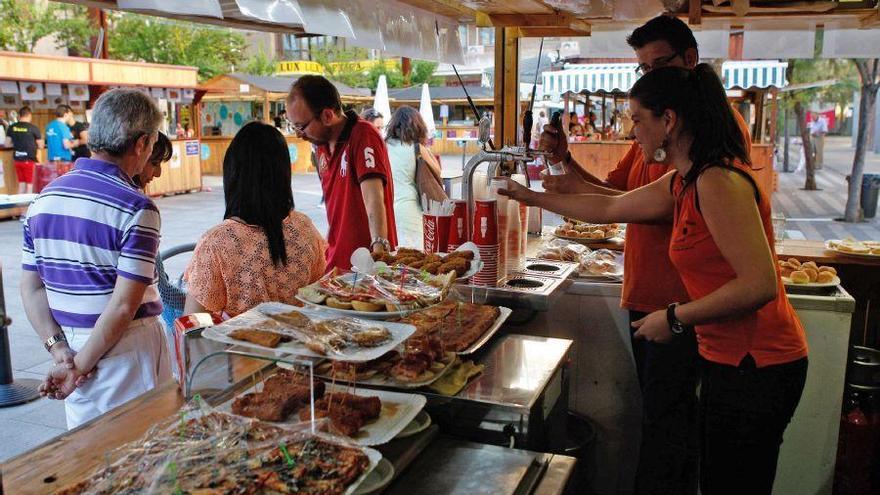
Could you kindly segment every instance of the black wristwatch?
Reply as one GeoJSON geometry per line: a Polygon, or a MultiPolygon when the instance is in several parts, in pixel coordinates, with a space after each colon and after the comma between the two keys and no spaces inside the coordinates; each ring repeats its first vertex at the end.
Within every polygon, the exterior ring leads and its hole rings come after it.
{"type": "Polygon", "coordinates": [[[675,314],[675,309],[680,304],[676,302],[671,304],[667,308],[667,321],[669,325],[671,332],[676,335],[680,335],[690,328],[685,324],[678,319],[675,314]]]}

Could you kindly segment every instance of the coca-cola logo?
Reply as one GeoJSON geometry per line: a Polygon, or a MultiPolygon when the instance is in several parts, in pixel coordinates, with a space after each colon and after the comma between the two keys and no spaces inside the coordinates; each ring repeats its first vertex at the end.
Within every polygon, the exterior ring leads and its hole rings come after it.
{"type": "Polygon", "coordinates": [[[425,239],[433,243],[436,235],[436,223],[435,218],[431,217],[427,217],[425,224],[425,239]]]}

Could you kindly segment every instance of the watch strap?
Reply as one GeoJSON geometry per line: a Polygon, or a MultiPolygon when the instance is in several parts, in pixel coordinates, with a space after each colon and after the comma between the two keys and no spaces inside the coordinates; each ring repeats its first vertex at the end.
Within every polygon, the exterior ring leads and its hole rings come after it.
{"type": "Polygon", "coordinates": [[[54,335],[46,340],[44,343],[44,347],[45,347],[47,351],[51,351],[51,348],[56,344],[62,342],[67,342],[66,336],[62,331],[61,333],[54,335]]]}
{"type": "Polygon", "coordinates": [[[672,333],[678,335],[684,333],[686,326],[677,318],[675,314],[675,310],[679,303],[673,303],[667,306],[667,321],[669,326],[672,333]]]}

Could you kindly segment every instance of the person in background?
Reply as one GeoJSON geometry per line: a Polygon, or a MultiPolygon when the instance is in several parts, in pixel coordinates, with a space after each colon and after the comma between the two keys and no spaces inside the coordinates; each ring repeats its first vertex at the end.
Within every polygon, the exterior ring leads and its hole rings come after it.
{"type": "Polygon", "coordinates": [[[823,114],[817,112],[814,117],[814,120],[810,123],[809,127],[815,160],[815,166],[818,170],[822,168],[824,160],[824,144],[825,136],[828,132],[828,121],[823,114]]]}
{"type": "Polygon", "coordinates": [[[281,131],[286,131],[287,127],[287,114],[285,109],[281,109],[278,114],[273,117],[274,128],[275,127],[281,131]]]}
{"type": "Polygon", "coordinates": [[[18,180],[18,190],[19,194],[32,192],[33,186],[33,175],[37,158],[37,150],[43,148],[44,144],[39,128],[31,123],[33,115],[31,109],[25,106],[19,110],[19,121],[9,126],[9,134],[6,139],[6,146],[13,146],[13,160],[18,180]]]}
{"type": "Polygon", "coordinates": [[[540,136],[544,128],[549,122],[547,115],[545,110],[540,110],[536,119],[535,120],[532,130],[531,138],[532,140],[531,145],[531,149],[537,149],[538,144],[540,140],[540,136]]]}
{"type": "MultiPolygon", "coordinates": [[[[697,493],[698,460],[699,454],[697,423],[697,346],[694,334],[686,334],[668,343],[660,344],[642,339],[632,339],[631,343],[642,394],[643,412],[641,445],[635,483],[637,494],[697,493]]],[[[631,324],[656,311],[667,308],[671,303],[688,301],[689,296],[668,252],[673,230],[668,222],[654,223],[631,223],[627,227],[621,307],[629,311],[631,324]]],[[[549,192],[576,194],[622,194],[659,180],[672,169],[665,163],[657,163],[635,140],[626,154],[604,180],[591,175],[573,159],[567,148],[567,140],[558,138],[556,129],[548,126],[542,136],[542,148],[553,152],[552,162],[562,161],[568,173],[558,176],[544,176],[543,187],[549,192]]],[[[636,53],[639,74],[647,74],[657,68],[668,66],[694,68],[699,60],[697,41],[687,24],[675,17],[662,15],[652,19],[632,32],[626,40],[636,53]]],[[[734,113],[748,153],[751,141],[746,123],[738,113],[734,113]]],[[[628,131],[637,127],[629,111],[625,113],[624,126],[628,131]]]]}
{"type": "Polygon", "coordinates": [[[377,253],[391,251],[398,244],[393,209],[394,193],[389,160],[385,144],[376,128],[352,111],[343,112],[339,93],[333,84],[323,76],[307,75],[301,77],[293,84],[287,99],[293,126],[298,136],[315,144],[318,170],[324,194],[329,227],[328,237],[327,268],[350,269],[350,255],[361,246],[377,253]]]}
{"type": "Polygon", "coordinates": [[[361,118],[372,124],[379,132],[381,135],[384,131],[385,127],[385,119],[382,113],[374,108],[370,107],[364,110],[361,114],[361,118]]]}
{"type": "MultiPolygon", "coordinates": [[[[701,63],[693,69],[674,67],[656,68],[639,79],[630,91],[629,102],[635,124],[635,136],[645,157],[672,166],[672,170],[650,184],[622,194],[585,194],[576,196],[533,192],[508,180],[509,191],[498,191],[531,206],[538,206],[566,216],[597,223],[623,222],[638,223],[673,221],[669,256],[687,291],[690,302],[677,301],[634,322],[635,337],[663,345],[692,334],[697,336],[701,385],[699,417],[700,435],[700,491],[704,494],[740,494],[771,495],[779,451],[786,428],[800,400],[806,379],[808,350],[804,329],[787,297],[775,256],[770,199],[758,186],[745,139],[727,99],[723,84],[710,65],[701,63]]],[[[652,453],[665,457],[685,455],[681,450],[652,453]]]]}
{"type": "Polygon", "coordinates": [[[92,155],[88,148],[88,124],[80,121],[75,121],[71,128],[71,132],[74,138],[78,143],[80,144],[73,149],[73,160],[80,158],[88,158],[92,155]]]}
{"type": "Polygon", "coordinates": [[[46,126],[46,144],[49,161],[57,161],[68,162],[72,161],[73,155],[72,150],[81,144],[73,135],[70,128],[75,122],[72,110],[68,105],[59,105],[55,111],[56,118],[46,126]]]}
{"type": "Polygon", "coordinates": [[[570,112],[568,133],[570,137],[583,137],[587,134],[584,128],[581,124],[576,112],[570,112]]]}
{"type": "Polygon", "coordinates": [[[428,133],[426,124],[418,111],[410,106],[402,106],[395,111],[387,128],[386,142],[394,186],[394,212],[399,244],[405,247],[423,250],[423,227],[422,210],[416,180],[416,169],[417,157],[421,158],[439,177],[440,173],[440,165],[427,145],[428,133]]]}
{"type": "Polygon", "coordinates": [[[168,349],[161,321],[162,304],[157,288],[155,260],[159,243],[160,217],[157,209],[132,180],[148,166],[162,116],[153,99],[136,89],[115,89],[102,94],[94,105],[89,143],[94,158],[77,160],[73,170],[50,183],[30,206],[24,223],[21,294],[26,315],[55,362],[40,388],[42,394],[55,399],[65,399],[67,425],[70,430],[172,379],[168,349]]]}
{"type": "Polygon", "coordinates": [[[291,170],[290,157],[285,139],[275,127],[258,122],[251,122],[242,127],[230,144],[223,162],[223,180],[226,208],[223,222],[207,231],[198,242],[184,277],[189,287],[183,313],[210,312],[235,316],[263,302],[274,301],[297,305],[296,295],[300,288],[316,281],[324,274],[326,265],[324,254],[327,245],[309,218],[295,210],[291,185],[291,170]]]}
{"type": "Polygon", "coordinates": [[[168,137],[160,131],[147,164],[141,173],[133,177],[133,181],[137,186],[143,190],[153,179],[161,177],[162,171],[162,164],[170,160],[173,154],[173,149],[172,144],[168,137]]]}

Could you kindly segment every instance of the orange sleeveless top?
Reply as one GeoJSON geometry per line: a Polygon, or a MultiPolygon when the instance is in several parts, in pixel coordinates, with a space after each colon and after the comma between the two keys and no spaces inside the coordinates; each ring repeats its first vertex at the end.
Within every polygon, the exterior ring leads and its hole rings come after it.
{"type": "MultiPolygon", "coordinates": [[[[752,355],[758,367],[787,363],[807,356],[807,344],[803,327],[788,299],[777,267],[777,298],[756,311],[716,323],[696,326],[699,353],[707,360],[718,363],[738,366],[747,353],[752,355]]],[[[708,295],[736,277],[736,273],[724,257],[716,244],[698,207],[696,184],[686,186],[680,174],[673,178],[673,192],[675,199],[675,215],[669,253],[672,262],[678,271],[691,299],[696,300],[708,295]]],[[[771,206],[767,196],[756,187],[760,215],[768,244],[776,260],[771,219],[771,206]]],[[[735,167],[749,178],[754,187],[757,183],[751,169],[736,162],[735,167]]]]}

